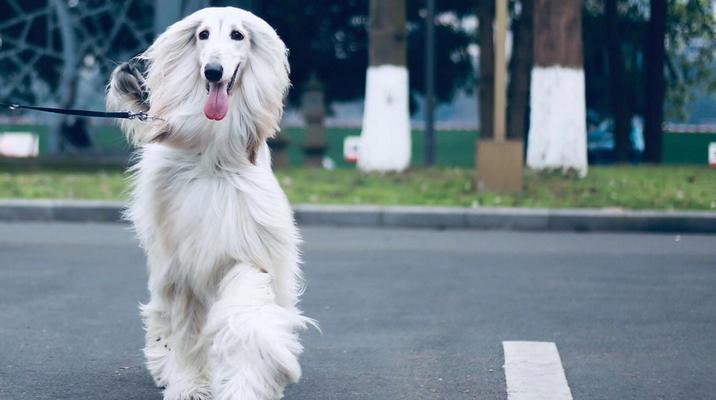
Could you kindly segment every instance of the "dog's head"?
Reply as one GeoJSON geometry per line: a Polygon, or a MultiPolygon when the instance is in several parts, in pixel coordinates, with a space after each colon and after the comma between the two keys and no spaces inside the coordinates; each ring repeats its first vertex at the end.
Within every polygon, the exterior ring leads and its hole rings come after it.
{"type": "Polygon", "coordinates": [[[282,113],[284,97],[289,86],[287,49],[275,31],[263,20],[251,13],[234,7],[203,9],[170,26],[141,57],[148,62],[146,86],[149,93],[150,113],[171,121],[173,117],[194,118],[200,115],[206,122],[225,123],[225,119],[232,119],[238,123],[241,129],[249,133],[248,141],[258,142],[276,133],[282,113]]]}

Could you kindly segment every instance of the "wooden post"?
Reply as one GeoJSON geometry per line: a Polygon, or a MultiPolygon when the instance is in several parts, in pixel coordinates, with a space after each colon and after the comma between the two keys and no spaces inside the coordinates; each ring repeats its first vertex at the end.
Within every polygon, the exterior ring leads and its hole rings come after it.
{"type": "Polygon", "coordinates": [[[493,138],[479,140],[477,150],[477,166],[476,177],[478,190],[500,191],[505,192],[522,190],[523,166],[523,144],[521,140],[507,140],[506,129],[506,53],[505,44],[507,25],[507,0],[495,0],[496,4],[494,55],[494,89],[493,138]]]}
{"type": "Polygon", "coordinates": [[[507,16],[507,0],[496,0],[496,12],[495,47],[494,71],[495,71],[493,123],[494,129],[494,138],[496,142],[501,143],[506,140],[505,116],[506,108],[506,51],[505,47],[507,16]]]}

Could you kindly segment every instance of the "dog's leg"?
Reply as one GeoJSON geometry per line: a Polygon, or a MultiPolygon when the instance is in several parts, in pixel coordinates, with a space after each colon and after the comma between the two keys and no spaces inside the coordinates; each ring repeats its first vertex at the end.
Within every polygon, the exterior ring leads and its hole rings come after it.
{"type": "Polygon", "coordinates": [[[296,331],[305,328],[310,321],[296,310],[279,306],[275,303],[270,275],[246,264],[238,264],[231,269],[221,282],[218,299],[210,309],[205,332],[206,338],[211,341],[208,352],[212,392],[215,400],[265,400],[282,398],[285,384],[296,382],[302,373],[297,357],[303,351],[296,331]]]}
{"type": "Polygon", "coordinates": [[[146,331],[146,341],[144,352],[148,369],[158,387],[164,387],[164,400],[201,400],[210,399],[209,383],[206,374],[206,350],[199,334],[205,322],[206,308],[198,302],[188,289],[178,288],[166,279],[152,279],[158,277],[150,275],[150,302],[140,308],[146,331]]]}
{"type": "Polygon", "coordinates": [[[166,387],[168,378],[167,375],[167,366],[169,352],[171,351],[169,340],[171,333],[171,328],[168,311],[165,300],[156,294],[152,294],[151,300],[146,304],[142,305],[140,309],[145,329],[145,344],[144,353],[147,367],[157,387],[166,387]]]}
{"type": "Polygon", "coordinates": [[[201,335],[206,319],[206,309],[189,288],[175,288],[170,304],[171,332],[166,344],[168,351],[162,373],[165,378],[166,386],[164,393],[164,400],[206,400],[211,399],[209,379],[207,373],[207,356],[206,343],[201,335]]]}

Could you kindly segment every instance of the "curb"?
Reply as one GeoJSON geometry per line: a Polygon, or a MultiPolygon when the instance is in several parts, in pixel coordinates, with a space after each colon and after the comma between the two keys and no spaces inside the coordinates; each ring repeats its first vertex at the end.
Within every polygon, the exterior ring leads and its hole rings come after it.
{"type": "MultiPolygon", "coordinates": [[[[358,227],[399,227],[445,229],[475,229],[479,230],[494,229],[531,231],[640,232],[716,233],[716,212],[698,211],[633,211],[609,209],[537,209],[515,208],[463,208],[441,207],[385,206],[295,205],[294,209],[296,221],[302,225],[347,226],[358,227]]],[[[0,200],[0,221],[108,222],[121,222],[122,202],[106,201],[57,200],[0,200]]]]}
{"type": "Polygon", "coordinates": [[[299,224],[310,225],[402,227],[444,229],[458,229],[540,231],[624,232],[667,232],[690,233],[716,233],[716,212],[684,211],[635,211],[608,209],[538,209],[516,208],[462,208],[440,207],[376,206],[332,206],[298,205],[294,207],[296,218],[299,224]]]}
{"type": "Polygon", "coordinates": [[[67,200],[0,200],[0,221],[33,221],[56,222],[121,222],[121,214],[125,203],[114,201],[67,200]]]}

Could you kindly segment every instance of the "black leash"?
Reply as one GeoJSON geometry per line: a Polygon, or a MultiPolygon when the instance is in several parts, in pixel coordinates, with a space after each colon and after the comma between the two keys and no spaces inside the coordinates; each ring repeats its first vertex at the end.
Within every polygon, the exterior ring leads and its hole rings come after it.
{"type": "Polygon", "coordinates": [[[145,121],[153,119],[162,120],[161,118],[150,116],[144,112],[110,112],[86,110],[55,108],[30,106],[13,104],[0,103],[0,107],[5,107],[11,110],[19,109],[23,109],[39,111],[67,115],[71,115],[88,117],[109,118],[129,119],[130,120],[136,119],[140,121],[145,121]]]}

